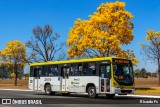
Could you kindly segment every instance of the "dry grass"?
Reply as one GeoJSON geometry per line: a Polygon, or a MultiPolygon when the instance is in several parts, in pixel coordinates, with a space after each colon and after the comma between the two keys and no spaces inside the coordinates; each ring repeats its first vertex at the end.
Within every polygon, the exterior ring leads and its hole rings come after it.
{"type": "Polygon", "coordinates": [[[135,87],[138,88],[145,88],[158,87],[158,81],[159,83],[158,78],[138,78],[140,79],[135,79],[135,87]]]}
{"type": "Polygon", "coordinates": [[[158,78],[138,78],[140,79],[135,79],[135,85],[136,89],[135,90],[135,94],[148,95],[155,95],[160,96],[160,87],[158,85],[159,81],[158,78]]]}
{"type": "Polygon", "coordinates": [[[3,89],[28,89],[28,85],[19,85],[19,83],[16,87],[14,84],[0,84],[0,88],[3,89]]]}
{"type": "Polygon", "coordinates": [[[17,80],[17,84],[18,83],[16,87],[14,84],[15,80],[13,79],[11,80],[0,80],[0,88],[3,88],[10,89],[8,88],[13,89],[28,89],[28,80],[17,80]]]}

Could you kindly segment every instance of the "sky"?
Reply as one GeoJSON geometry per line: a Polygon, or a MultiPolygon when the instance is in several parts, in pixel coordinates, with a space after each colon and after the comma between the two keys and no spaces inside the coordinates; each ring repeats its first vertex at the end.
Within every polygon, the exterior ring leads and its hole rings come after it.
{"type": "MultiPolygon", "coordinates": [[[[90,18],[88,16],[93,14],[101,3],[112,2],[118,1],[116,0],[0,0],[0,50],[4,50],[6,42],[12,41],[15,40],[19,40],[25,43],[33,36],[32,31],[32,29],[36,27],[37,25],[42,27],[47,24],[51,25],[53,29],[53,31],[59,33],[61,37],[60,37],[59,41],[65,41],[67,40],[67,36],[70,28],[73,27],[74,21],[78,18],[84,19],[86,20],[90,18]]],[[[118,0],[126,2],[126,6],[125,9],[130,12],[134,15],[134,19],[132,21],[134,24],[133,35],[134,33],[134,40],[129,45],[125,46],[123,46],[123,49],[129,49],[133,50],[135,54],[140,61],[138,65],[135,69],[139,68],[140,69],[144,67],[147,71],[154,72],[157,70],[157,66],[154,62],[144,60],[145,56],[141,54],[141,50],[139,45],[137,44],[140,43],[147,43],[144,38],[145,38],[146,34],[146,30],[151,29],[156,31],[160,31],[160,1],[158,0],[118,0]]],[[[25,67],[25,72],[28,72],[29,68],[29,66],[25,67]]]]}

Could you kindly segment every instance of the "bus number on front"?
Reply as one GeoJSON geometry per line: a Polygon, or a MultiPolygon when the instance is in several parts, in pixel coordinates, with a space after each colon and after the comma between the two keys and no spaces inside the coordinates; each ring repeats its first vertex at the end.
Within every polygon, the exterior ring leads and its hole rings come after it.
{"type": "Polygon", "coordinates": [[[44,78],[44,81],[51,81],[51,78],[44,78]]]}

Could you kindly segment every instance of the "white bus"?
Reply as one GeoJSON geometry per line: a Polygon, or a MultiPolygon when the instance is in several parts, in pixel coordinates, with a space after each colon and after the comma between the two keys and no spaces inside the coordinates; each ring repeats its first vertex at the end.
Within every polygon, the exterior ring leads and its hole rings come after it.
{"type": "Polygon", "coordinates": [[[57,92],[61,93],[64,95],[68,95],[71,93],[88,93],[89,98],[90,97],[96,97],[97,95],[104,94],[109,98],[111,98],[115,96],[115,94],[119,94],[122,95],[130,93],[134,93],[134,76],[132,64],[130,60],[120,58],[112,57],[106,57],[102,58],[93,58],[76,60],[72,60],[60,61],[50,62],[36,63],[30,64],[29,90],[30,89],[34,91],[39,91],[44,92],[48,95],[54,94],[57,92]]]}

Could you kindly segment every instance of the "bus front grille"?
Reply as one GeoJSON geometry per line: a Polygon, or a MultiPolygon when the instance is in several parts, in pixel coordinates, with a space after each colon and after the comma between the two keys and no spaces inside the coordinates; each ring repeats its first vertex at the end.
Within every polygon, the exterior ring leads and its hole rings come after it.
{"type": "Polygon", "coordinates": [[[131,93],[133,91],[131,90],[121,90],[122,93],[131,93]]]}

